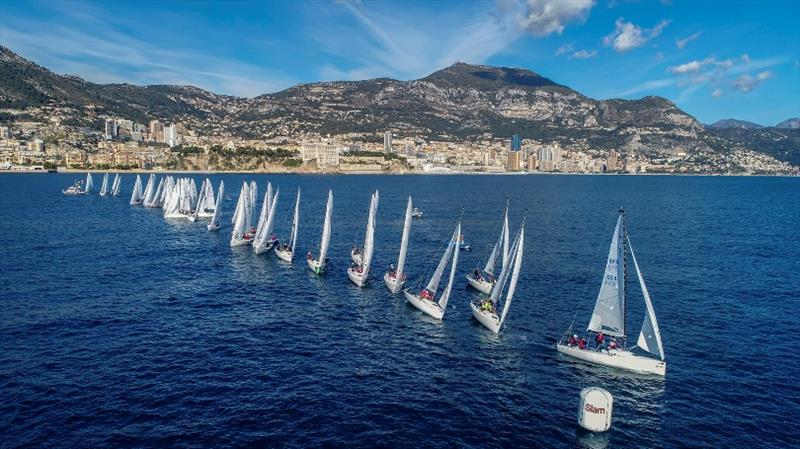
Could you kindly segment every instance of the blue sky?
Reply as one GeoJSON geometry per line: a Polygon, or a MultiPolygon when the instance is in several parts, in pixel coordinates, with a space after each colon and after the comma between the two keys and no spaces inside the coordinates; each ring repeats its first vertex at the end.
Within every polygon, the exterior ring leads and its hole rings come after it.
{"type": "Polygon", "coordinates": [[[252,96],[275,91],[303,82],[384,77],[413,80],[458,61],[527,68],[594,98],[638,98],[652,94],[666,97],[705,123],[731,117],[769,124],[800,115],[800,1],[765,2],[749,1],[728,2],[548,0],[405,2],[376,1],[284,2],[19,2],[2,0],[0,4],[0,43],[57,73],[74,74],[95,82],[128,82],[138,84],[190,84],[219,93],[252,96]]]}

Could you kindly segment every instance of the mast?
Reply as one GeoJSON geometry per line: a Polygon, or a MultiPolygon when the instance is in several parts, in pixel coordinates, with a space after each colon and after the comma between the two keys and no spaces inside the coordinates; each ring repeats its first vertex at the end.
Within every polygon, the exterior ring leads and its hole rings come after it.
{"type": "Polygon", "coordinates": [[[623,307],[623,318],[622,322],[623,338],[625,338],[627,334],[626,330],[627,302],[627,266],[626,262],[627,246],[624,244],[627,239],[627,232],[624,219],[624,210],[621,206],[619,210],[622,229],[622,248],[623,278],[621,283],[623,307]]]}
{"type": "Polygon", "coordinates": [[[297,231],[299,223],[299,217],[300,195],[300,188],[298,188],[296,199],[294,214],[291,233],[290,239],[292,255],[294,255],[295,250],[295,246],[297,235],[297,231]]]}
{"type": "Polygon", "coordinates": [[[452,241],[453,255],[452,264],[447,285],[441,298],[438,303],[442,310],[446,310],[447,305],[451,291],[456,272],[459,252],[459,246],[455,238],[461,234],[461,220],[459,219],[452,241]]]}
{"type": "Polygon", "coordinates": [[[406,211],[403,232],[401,240],[401,246],[396,269],[396,280],[402,280],[403,273],[407,254],[408,242],[412,217],[412,199],[410,195],[409,196],[406,211]]]}

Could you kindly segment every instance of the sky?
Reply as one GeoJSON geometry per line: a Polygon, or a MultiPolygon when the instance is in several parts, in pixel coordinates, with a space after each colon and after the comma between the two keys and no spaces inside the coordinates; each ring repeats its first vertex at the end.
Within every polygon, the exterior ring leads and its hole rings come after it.
{"type": "Polygon", "coordinates": [[[75,75],[98,83],[189,84],[218,93],[249,97],[280,90],[299,83],[388,77],[404,80],[420,78],[456,62],[526,68],[596,99],[618,98],[635,99],[650,95],[664,96],[706,124],[728,117],[769,125],[800,114],[800,1],[644,1],[618,0],[378,1],[188,2],[150,1],[76,2],[62,1],[28,2],[0,0],[0,44],[57,73],[75,75]]]}

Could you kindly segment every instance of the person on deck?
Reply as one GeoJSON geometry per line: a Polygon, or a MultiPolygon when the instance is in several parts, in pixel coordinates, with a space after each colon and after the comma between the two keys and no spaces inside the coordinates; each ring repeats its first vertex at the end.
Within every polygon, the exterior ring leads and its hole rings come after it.
{"type": "Polygon", "coordinates": [[[587,347],[587,342],[585,338],[583,337],[582,336],[578,342],[578,345],[579,349],[585,350],[587,347]]]}
{"type": "Polygon", "coordinates": [[[600,332],[596,334],[595,339],[596,347],[597,351],[599,351],[603,349],[605,349],[605,335],[601,332],[600,332]]]}
{"type": "Polygon", "coordinates": [[[576,346],[578,343],[577,335],[572,335],[569,337],[568,344],[570,346],[576,346]]]}
{"type": "Polygon", "coordinates": [[[618,349],[619,347],[616,339],[614,338],[612,338],[608,345],[607,349],[609,350],[614,349],[618,349]]]}
{"type": "Polygon", "coordinates": [[[473,277],[477,280],[481,280],[482,278],[481,274],[479,269],[476,268],[473,273],[473,277]]]}

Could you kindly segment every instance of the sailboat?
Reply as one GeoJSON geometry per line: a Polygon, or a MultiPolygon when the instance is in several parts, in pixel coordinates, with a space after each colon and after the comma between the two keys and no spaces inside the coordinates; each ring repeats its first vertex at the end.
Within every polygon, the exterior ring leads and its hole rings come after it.
{"type": "Polygon", "coordinates": [[[363,287],[367,280],[371,265],[374,248],[375,217],[377,212],[379,200],[379,192],[376,190],[371,196],[371,200],[370,205],[368,219],[363,248],[360,252],[360,263],[355,262],[348,268],[347,273],[349,279],[359,287],[363,287]]]}
{"type": "Polygon", "coordinates": [[[152,201],[154,193],[156,188],[155,179],[155,174],[150,174],[143,193],[142,198],[142,205],[148,208],[152,201]]]}
{"type": "Polygon", "coordinates": [[[524,243],[524,231],[525,223],[523,222],[512,246],[510,258],[509,262],[502,268],[500,275],[495,286],[491,291],[491,295],[481,297],[471,302],[470,305],[474,317],[484,326],[496,334],[498,334],[504,323],[508,313],[509,308],[513,298],[518,280],[522,262],[524,243]],[[497,314],[498,304],[507,281],[509,283],[506,297],[500,315],[497,314]]]}
{"type": "Polygon", "coordinates": [[[250,209],[252,202],[250,193],[251,189],[247,182],[244,182],[242,187],[234,214],[233,227],[231,235],[230,246],[239,246],[251,244],[253,239],[253,233],[251,233],[251,214],[250,209]]]}
{"type": "Polygon", "coordinates": [[[214,214],[216,203],[212,183],[207,177],[204,181],[205,187],[200,189],[200,195],[202,199],[198,199],[197,212],[197,218],[211,218],[214,214]]]}
{"type": "Polygon", "coordinates": [[[168,183],[163,208],[164,218],[171,219],[180,219],[189,217],[181,208],[187,203],[187,184],[185,179],[179,178],[177,181],[168,183]]]}
{"type": "Polygon", "coordinates": [[[207,179],[206,178],[201,185],[199,192],[199,196],[194,211],[191,216],[188,217],[189,221],[194,222],[198,219],[200,210],[201,208],[201,204],[204,200],[206,183],[207,179]]]}
{"type": "Polygon", "coordinates": [[[475,289],[487,295],[491,293],[492,289],[496,282],[494,271],[498,254],[502,251],[502,265],[501,270],[506,268],[508,264],[509,254],[509,233],[508,216],[509,206],[507,201],[501,233],[488,258],[482,272],[478,267],[471,273],[466,276],[469,285],[475,289]]]}
{"type": "Polygon", "coordinates": [[[448,242],[447,247],[431,278],[423,289],[417,294],[413,294],[407,289],[404,290],[404,294],[409,303],[423,312],[436,319],[441,320],[443,317],[451,291],[456,271],[459,252],[458,237],[461,233],[461,220],[459,219],[455,230],[448,242]],[[437,301],[436,295],[443,273],[452,254],[452,263],[447,285],[441,297],[437,301]]]}
{"type": "Polygon", "coordinates": [[[300,194],[300,190],[298,187],[295,204],[289,240],[283,244],[279,244],[275,249],[276,256],[282,260],[290,263],[292,262],[295,251],[299,221],[300,194]]]}
{"type": "Polygon", "coordinates": [[[404,270],[407,253],[410,230],[413,212],[412,205],[412,199],[409,195],[405,216],[403,231],[401,239],[401,245],[396,268],[391,265],[384,275],[384,282],[391,293],[395,294],[402,290],[406,279],[406,275],[404,270]]]}
{"type": "Polygon", "coordinates": [[[112,184],[111,191],[112,196],[119,196],[120,194],[121,179],[118,173],[117,173],[112,184]]]}
{"type": "Polygon", "coordinates": [[[108,178],[108,173],[105,173],[103,177],[103,181],[102,181],[101,186],[100,193],[99,191],[100,196],[105,196],[109,193],[108,178]]]}
{"type": "Polygon", "coordinates": [[[166,182],[163,176],[159,181],[158,185],[149,201],[145,198],[143,205],[150,208],[158,208],[163,206],[161,199],[163,194],[163,190],[166,182]]]}
{"type": "Polygon", "coordinates": [[[141,205],[143,200],[142,195],[142,184],[141,180],[140,175],[137,175],[132,194],[130,201],[130,205],[141,205]]]}
{"type": "Polygon", "coordinates": [[[86,177],[84,193],[89,193],[91,190],[93,186],[93,179],[91,173],[87,172],[87,177],[86,177]]]}
{"type": "Polygon", "coordinates": [[[210,222],[207,226],[208,231],[217,231],[220,227],[219,220],[221,212],[221,206],[222,200],[224,196],[224,181],[221,180],[220,183],[214,208],[214,211],[210,222]]]}
{"type": "MultiPolygon", "coordinates": [[[[253,246],[255,254],[259,254],[270,251],[277,243],[277,238],[272,232],[279,190],[278,188],[271,200],[265,224],[262,227],[260,233],[257,232],[253,242],[253,246]]],[[[267,196],[271,196],[271,186],[268,186],[267,196]]]]}
{"type": "Polygon", "coordinates": [[[315,274],[320,275],[325,271],[328,260],[327,255],[331,235],[333,199],[332,191],[329,190],[324,222],[318,258],[314,259],[313,254],[309,251],[307,258],[307,263],[309,267],[315,274]]]}
{"type": "Polygon", "coordinates": [[[634,254],[632,246],[625,230],[624,212],[621,208],[611,243],[604,275],[594,309],[587,331],[602,335],[606,338],[617,339],[622,342],[612,349],[582,349],[573,341],[572,326],[556,346],[557,350],[564,354],[587,362],[644,374],[665,375],[666,367],[665,356],[658,324],[650,296],[634,254]],[[636,346],[630,349],[626,347],[626,315],[627,309],[626,286],[626,242],[636,271],[646,308],[645,315],[636,346]]]}

